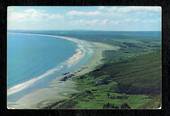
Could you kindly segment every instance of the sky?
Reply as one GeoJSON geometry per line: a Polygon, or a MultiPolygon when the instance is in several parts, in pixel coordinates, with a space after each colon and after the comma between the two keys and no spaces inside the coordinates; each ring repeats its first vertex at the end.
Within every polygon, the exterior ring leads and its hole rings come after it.
{"type": "Polygon", "coordinates": [[[76,6],[78,7],[68,6],[17,6],[10,6],[8,7],[7,16],[7,26],[8,30],[92,30],[115,31],[161,31],[161,16],[162,14],[161,7],[155,6],[100,6],[76,6]]]}

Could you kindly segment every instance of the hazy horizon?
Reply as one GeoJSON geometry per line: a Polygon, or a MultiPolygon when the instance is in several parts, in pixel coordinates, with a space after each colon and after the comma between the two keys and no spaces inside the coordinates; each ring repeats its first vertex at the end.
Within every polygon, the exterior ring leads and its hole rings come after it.
{"type": "Polygon", "coordinates": [[[77,29],[75,30],[6,30],[9,31],[97,31],[95,32],[99,31],[110,32],[161,32],[161,30],[156,30],[146,31],[142,30],[138,31],[132,30],[128,31],[125,31],[121,30],[123,31],[119,30],[113,30],[115,31],[109,30],[87,30],[77,29]]]}

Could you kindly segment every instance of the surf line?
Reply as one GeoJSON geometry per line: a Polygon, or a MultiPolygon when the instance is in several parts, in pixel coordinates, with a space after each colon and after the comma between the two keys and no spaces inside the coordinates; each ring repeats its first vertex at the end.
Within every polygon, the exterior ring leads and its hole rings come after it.
{"type": "MultiPolygon", "coordinates": [[[[84,56],[86,51],[84,44],[86,43],[86,41],[75,39],[77,38],[68,37],[64,36],[60,36],[56,35],[57,36],[52,35],[38,34],[22,33],[17,33],[19,34],[34,35],[49,37],[57,38],[62,39],[63,39],[74,42],[74,44],[75,42],[78,48],[76,50],[75,54],[72,55],[69,59],[64,62],[61,66],[50,69],[44,73],[39,76],[33,78],[29,80],[22,83],[16,85],[12,87],[7,90],[7,96],[9,96],[21,91],[29,87],[39,80],[44,78],[50,75],[55,73],[55,72],[60,70],[61,69],[65,66],[70,67],[74,64],[78,63],[84,56]]],[[[9,32],[12,33],[14,32],[9,32]]]]}

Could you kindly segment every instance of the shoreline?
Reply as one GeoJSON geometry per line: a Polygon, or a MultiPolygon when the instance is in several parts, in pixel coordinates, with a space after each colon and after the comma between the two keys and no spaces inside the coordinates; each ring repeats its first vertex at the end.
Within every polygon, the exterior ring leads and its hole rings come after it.
{"type": "MultiPolygon", "coordinates": [[[[25,109],[29,108],[38,109],[43,108],[47,106],[55,103],[62,100],[67,99],[69,98],[71,94],[79,92],[76,89],[75,82],[70,79],[69,78],[63,81],[61,80],[66,76],[62,76],[55,79],[50,82],[48,87],[46,88],[39,89],[31,93],[24,96],[14,103],[9,103],[8,106],[9,109],[13,108],[18,109],[25,109]]],[[[90,42],[94,51],[93,55],[89,62],[81,68],[72,73],[74,74],[73,78],[77,76],[83,75],[95,69],[95,68],[103,63],[101,60],[103,59],[102,52],[106,50],[117,50],[120,48],[118,47],[110,46],[110,45],[97,42],[90,42]]],[[[67,40],[70,37],[66,37],[67,40]]],[[[80,41],[85,41],[83,40],[77,40],[80,41]]],[[[59,37],[57,36],[52,36],[55,37],[59,37]]],[[[70,41],[74,38],[71,38],[70,41]]],[[[79,54],[80,54],[79,50],[78,53],[79,54]]],[[[51,35],[46,35],[49,36],[51,35]]],[[[42,35],[41,33],[40,35],[42,35]]]]}
{"type": "Polygon", "coordinates": [[[82,69],[79,70],[81,71],[76,72],[76,76],[80,76],[85,74],[91,71],[96,69],[96,67],[102,65],[104,62],[101,60],[104,58],[103,53],[105,50],[115,50],[115,51],[121,48],[117,46],[113,46],[106,44],[98,42],[91,42],[92,46],[93,46],[92,48],[94,51],[94,53],[91,59],[88,64],[84,65],[84,68],[82,69]]]}
{"type": "MultiPolygon", "coordinates": [[[[23,33],[16,33],[19,34],[34,35],[42,36],[53,37],[56,39],[56,38],[63,39],[74,42],[75,43],[76,43],[78,48],[76,49],[74,54],[64,62],[64,63],[61,68],[63,67],[63,65],[67,65],[67,67],[69,67],[74,64],[76,63],[83,58],[85,50],[82,44],[83,44],[84,41],[83,40],[79,40],[75,38],[71,38],[62,36],[55,36],[51,35],[39,34],[23,33]]],[[[16,93],[21,91],[27,88],[31,85],[38,81],[39,80],[44,78],[50,74],[51,73],[53,73],[58,70],[58,67],[54,68],[56,67],[52,68],[48,70],[42,74],[38,76],[26,81],[13,86],[9,88],[8,88],[7,92],[8,90],[7,95],[9,96],[16,93]]],[[[9,32],[12,33],[14,32],[9,32]]]]}

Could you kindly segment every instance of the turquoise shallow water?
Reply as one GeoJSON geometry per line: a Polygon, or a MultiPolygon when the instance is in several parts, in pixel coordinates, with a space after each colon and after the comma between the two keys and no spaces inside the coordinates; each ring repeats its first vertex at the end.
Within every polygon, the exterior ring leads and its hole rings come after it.
{"type": "MultiPolygon", "coordinates": [[[[7,44],[7,85],[8,89],[14,88],[12,91],[13,92],[15,93],[8,95],[8,102],[13,101],[15,101],[25,95],[31,93],[31,92],[44,87],[47,87],[52,80],[57,78],[58,77],[63,76],[63,73],[68,72],[73,72],[80,68],[89,61],[93,53],[85,44],[88,44],[86,43],[82,43],[87,47],[83,48],[84,50],[84,57],[77,63],[73,64],[70,66],[66,65],[69,58],[73,56],[76,52],[76,48],[77,50],[79,48],[77,44],[71,41],[66,40],[59,38],[48,36],[35,35],[31,34],[13,33],[8,33],[7,44]],[[18,85],[23,85],[18,88],[15,88],[18,85]],[[23,87],[26,86],[25,88],[23,87]]],[[[7,93],[11,93],[11,90],[10,92],[7,93]]]]}

